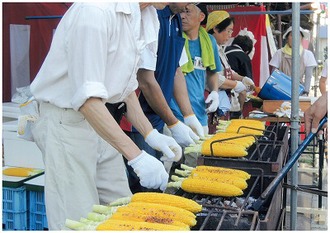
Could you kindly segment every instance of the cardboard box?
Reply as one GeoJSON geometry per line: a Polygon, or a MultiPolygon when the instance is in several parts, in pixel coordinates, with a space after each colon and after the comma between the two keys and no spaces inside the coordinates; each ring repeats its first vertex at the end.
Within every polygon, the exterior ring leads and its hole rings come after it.
{"type": "MultiPolygon", "coordinates": [[[[263,112],[270,113],[272,114],[273,113],[278,109],[279,109],[281,105],[285,100],[264,100],[263,103],[263,112]]],[[[299,101],[299,107],[303,113],[304,112],[311,106],[311,101],[299,101]]],[[[288,102],[292,102],[290,101],[285,101],[288,102]]]]}

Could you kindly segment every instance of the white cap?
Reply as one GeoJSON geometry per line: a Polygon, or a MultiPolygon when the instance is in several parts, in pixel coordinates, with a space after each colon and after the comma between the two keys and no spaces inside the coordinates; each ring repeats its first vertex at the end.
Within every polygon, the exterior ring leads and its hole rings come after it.
{"type": "MultiPolygon", "coordinates": [[[[304,29],[301,27],[299,27],[300,32],[304,35],[302,36],[306,39],[309,39],[309,35],[310,35],[309,31],[304,29]]],[[[292,26],[290,26],[283,35],[283,39],[285,39],[288,34],[288,33],[292,31],[292,26]]]]}

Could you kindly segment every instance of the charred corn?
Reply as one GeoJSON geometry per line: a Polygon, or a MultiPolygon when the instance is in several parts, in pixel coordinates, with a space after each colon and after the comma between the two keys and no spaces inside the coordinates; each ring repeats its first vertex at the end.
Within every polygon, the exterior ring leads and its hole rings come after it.
{"type": "Polygon", "coordinates": [[[183,164],[181,164],[181,168],[182,168],[191,173],[192,171],[199,172],[206,172],[220,174],[228,174],[245,179],[245,180],[250,179],[251,175],[243,170],[237,169],[228,168],[211,166],[203,165],[198,166],[194,168],[188,166],[183,164]]]}
{"type": "Polygon", "coordinates": [[[167,216],[160,216],[162,217],[152,216],[148,215],[140,214],[137,212],[116,212],[111,216],[111,220],[120,220],[129,221],[146,222],[157,223],[171,225],[179,226],[188,228],[190,227],[186,224],[180,221],[179,221],[167,216]]]}
{"type": "Polygon", "coordinates": [[[196,223],[196,216],[191,212],[181,208],[170,206],[159,204],[140,202],[132,202],[126,206],[120,207],[118,207],[117,212],[134,212],[140,215],[147,215],[151,217],[159,217],[171,218],[174,220],[180,221],[190,226],[194,226],[196,223]]]}
{"type": "Polygon", "coordinates": [[[197,172],[193,171],[190,176],[192,178],[197,179],[208,180],[223,183],[234,185],[242,190],[246,189],[248,186],[246,180],[245,180],[242,178],[227,174],[220,174],[204,172],[197,172]]]}
{"type": "Polygon", "coordinates": [[[125,231],[177,231],[188,231],[190,227],[182,227],[178,226],[170,225],[155,223],[143,222],[116,220],[109,220],[97,226],[96,230],[100,231],[104,230],[125,231]]]}
{"type": "Polygon", "coordinates": [[[212,146],[213,154],[211,151],[211,146],[212,140],[207,140],[200,144],[192,145],[188,147],[185,148],[184,153],[186,154],[194,152],[200,153],[203,155],[208,156],[229,157],[243,157],[249,154],[247,153],[245,146],[235,144],[220,142],[213,143],[212,146]]]}
{"type": "Polygon", "coordinates": [[[197,213],[201,211],[202,210],[202,206],[196,202],[187,198],[175,195],[163,193],[143,192],[139,192],[141,193],[136,193],[132,196],[131,201],[132,202],[138,202],[157,203],[155,204],[160,203],[166,205],[173,206],[185,209],[193,213],[197,213]]]}
{"type": "Polygon", "coordinates": [[[177,188],[181,187],[184,191],[192,193],[201,194],[203,194],[215,196],[230,197],[239,196],[243,194],[243,191],[239,188],[233,185],[229,184],[223,183],[207,180],[197,179],[187,177],[183,181],[169,182],[168,187],[177,187],[177,188]]]}

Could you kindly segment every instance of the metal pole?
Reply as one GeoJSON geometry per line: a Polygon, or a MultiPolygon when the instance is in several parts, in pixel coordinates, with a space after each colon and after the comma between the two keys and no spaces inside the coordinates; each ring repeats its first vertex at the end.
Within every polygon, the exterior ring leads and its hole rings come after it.
{"type": "MultiPolygon", "coordinates": [[[[299,124],[300,120],[299,113],[299,92],[300,70],[300,47],[301,43],[299,26],[300,27],[300,3],[292,3],[292,8],[293,12],[292,17],[292,75],[291,79],[292,81],[292,87],[291,91],[292,95],[291,104],[291,154],[292,156],[298,147],[299,135],[299,124]]],[[[297,191],[292,189],[290,192],[291,193],[290,222],[290,230],[296,230],[297,220],[297,191]]],[[[293,166],[291,171],[291,175],[292,179],[291,182],[292,186],[298,186],[298,172],[297,161],[293,166]]]]}
{"type": "MultiPolygon", "coordinates": [[[[317,13],[316,29],[315,46],[315,58],[318,64],[319,64],[320,55],[319,46],[320,41],[319,37],[320,25],[320,13],[317,13]]],[[[314,78],[315,76],[314,83],[314,97],[317,97],[318,86],[319,80],[319,70],[318,66],[317,66],[314,71],[314,78]]]]}
{"type": "Polygon", "coordinates": [[[281,22],[281,18],[282,18],[280,14],[278,15],[277,16],[277,20],[278,18],[277,23],[277,28],[281,33],[278,37],[278,48],[282,48],[283,47],[282,44],[282,33],[283,35],[282,31],[281,22]]]}

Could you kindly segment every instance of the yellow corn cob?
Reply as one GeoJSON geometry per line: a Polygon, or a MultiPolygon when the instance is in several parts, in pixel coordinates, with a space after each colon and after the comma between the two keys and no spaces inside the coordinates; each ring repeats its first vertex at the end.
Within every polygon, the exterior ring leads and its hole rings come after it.
{"type": "Polygon", "coordinates": [[[96,230],[101,231],[109,230],[118,231],[160,231],[158,230],[167,231],[188,231],[190,227],[181,227],[172,225],[162,224],[155,223],[143,222],[116,220],[108,220],[103,223],[97,226],[96,230]]]}
{"type": "Polygon", "coordinates": [[[255,138],[252,136],[241,137],[242,136],[242,134],[234,133],[230,133],[220,132],[218,133],[217,133],[212,137],[209,139],[213,141],[217,140],[226,139],[230,138],[229,139],[231,140],[225,141],[223,142],[226,142],[238,144],[245,145],[243,146],[247,147],[251,146],[255,141],[255,138]],[[237,138],[233,139],[231,138],[235,138],[233,137],[239,137],[241,138],[237,138]]]}
{"type": "Polygon", "coordinates": [[[245,126],[247,127],[259,129],[260,130],[247,129],[248,128],[241,128],[238,133],[243,134],[249,134],[262,135],[263,133],[261,130],[265,130],[265,126],[263,122],[258,121],[254,120],[242,119],[234,119],[232,120],[231,120],[229,125],[226,129],[225,132],[234,132],[236,133],[241,126],[245,126]]]}
{"type": "MultiPolygon", "coordinates": [[[[213,156],[228,157],[243,157],[247,155],[248,154],[245,147],[241,145],[234,144],[222,142],[219,143],[217,142],[212,144],[213,154],[213,156]]],[[[206,156],[210,156],[212,155],[211,150],[211,146],[212,140],[207,140],[202,143],[201,154],[206,156]]]]}
{"type": "Polygon", "coordinates": [[[228,174],[220,174],[205,172],[200,172],[192,171],[190,177],[196,179],[208,180],[223,183],[230,184],[235,186],[243,190],[247,188],[248,186],[246,180],[242,178],[228,174]]]}
{"type": "Polygon", "coordinates": [[[205,172],[223,174],[230,174],[234,176],[240,177],[244,179],[248,179],[252,176],[243,170],[235,169],[220,167],[216,167],[212,166],[200,165],[202,166],[198,166],[194,169],[193,170],[197,172],[205,172]]]}
{"type": "Polygon", "coordinates": [[[142,192],[134,194],[131,198],[131,202],[138,202],[159,203],[166,205],[173,206],[185,209],[191,212],[196,213],[200,212],[202,210],[202,206],[196,202],[190,199],[183,197],[175,195],[163,193],[143,192],[142,192]]]}
{"type": "Polygon", "coordinates": [[[190,227],[186,224],[181,222],[170,217],[162,217],[152,216],[148,215],[140,214],[137,212],[116,212],[111,216],[111,220],[118,220],[144,222],[158,223],[162,224],[173,225],[183,227],[190,227]]]}
{"type": "Polygon", "coordinates": [[[27,177],[36,174],[37,170],[33,168],[32,168],[14,167],[12,168],[7,168],[3,169],[3,175],[10,176],[23,177],[27,177]]]}
{"type": "Polygon", "coordinates": [[[196,223],[196,216],[191,212],[181,208],[166,205],[150,203],[140,202],[132,202],[126,206],[120,207],[118,207],[117,212],[134,212],[139,214],[140,215],[147,215],[151,217],[164,217],[171,218],[175,220],[180,221],[190,226],[194,226],[196,223]]]}
{"type": "Polygon", "coordinates": [[[233,185],[229,184],[212,181],[199,179],[189,178],[189,177],[182,180],[184,181],[170,182],[167,187],[171,187],[179,186],[185,191],[187,192],[201,194],[205,194],[214,196],[231,197],[235,196],[239,196],[243,194],[243,191],[239,188],[233,185]]]}

